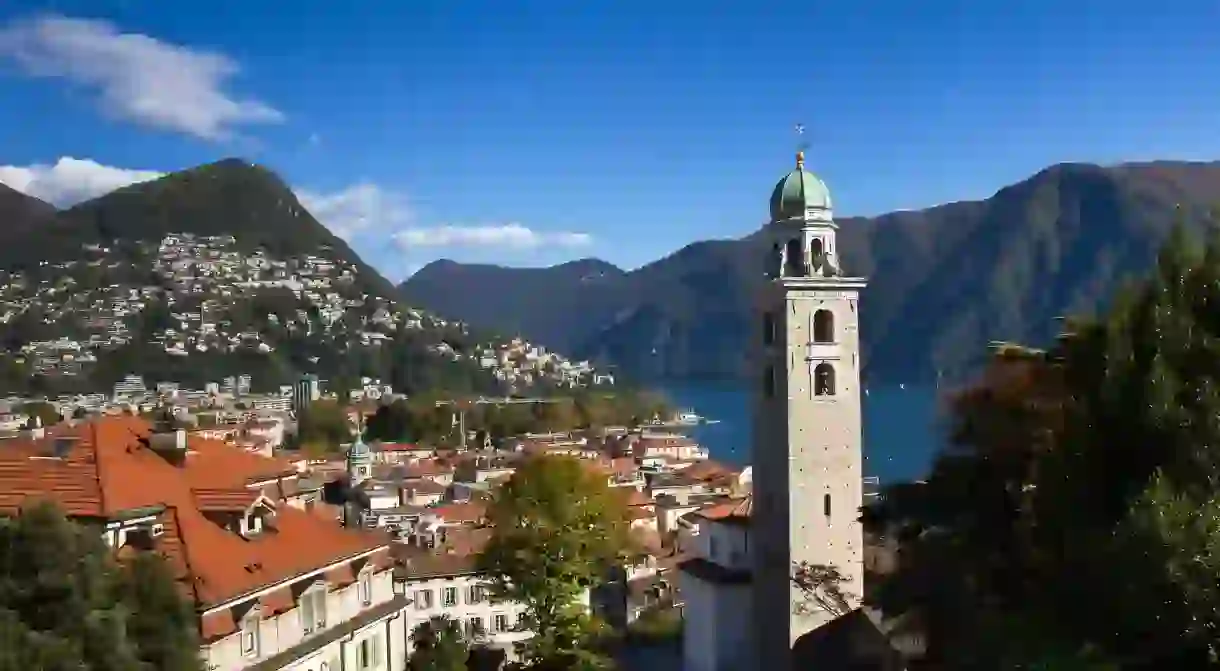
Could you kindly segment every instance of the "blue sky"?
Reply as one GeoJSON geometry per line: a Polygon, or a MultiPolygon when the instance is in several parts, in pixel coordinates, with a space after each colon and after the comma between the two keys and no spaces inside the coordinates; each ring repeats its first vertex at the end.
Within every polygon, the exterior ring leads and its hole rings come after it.
{"type": "Polygon", "coordinates": [[[791,167],[796,122],[806,125],[811,166],[829,182],[840,215],[876,213],[981,197],[1057,161],[1115,162],[1148,158],[1216,159],[1220,154],[1215,115],[1220,96],[1219,4],[1186,0],[1146,3],[1082,0],[871,2],[560,0],[257,0],[7,0],[0,13],[0,181],[64,205],[136,179],[233,155],[248,157],[281,172],[325,224],[346,236],[367,259],[395,280],[435,258],[534,266],[594,255],[629,268],[642,265],[698,239],[745,236],[763,221],[770,187],[791,167]]]}

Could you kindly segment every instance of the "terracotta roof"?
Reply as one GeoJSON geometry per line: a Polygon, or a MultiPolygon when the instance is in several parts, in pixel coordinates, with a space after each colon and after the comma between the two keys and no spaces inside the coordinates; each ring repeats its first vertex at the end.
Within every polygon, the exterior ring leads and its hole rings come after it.
{"type": "Polygon", "coordinates": [[[453,467],[436,459],[421,459],[421,460],[408,464],[402,469],[403,478],[414,478],[433,477],[453,473],[453,467]]]}
{"type": "Polygon", "coordinates": [[[431,451],[431,449],[421,445],[405,443],[399,443],[376,441],[369,446],[374,452],[398,452],[421,451],[431,451]]]}
{"type": "Polygon", "coordinates": [[[221,488],[213,489],[196,488],[192,490],[198,510],[206,512],[242,512],[248,510],[261,496],[261,491],[246,489],[221,488]]]}
{"type": "Polygon", "coordinates": [[[615,458],[610,460],[610,470],[617,475],[634,475],[638,470],[638,466],[634,458],[626,457],[615,458]]]}
{"type": "Polygon", "coordinates": [[[725,522],[742,521],[748,521],[752,514],[752,496],[745,497],[711,505],[695,512],[700,517],[709,520],[725,522]]]}
{"type": "Polygon", "coordinates": [[[705,481],[722,477],[726,475],[734,475],[733,469],[711,459],[697,461],[681,471],[683,475],[696,480],[705,481]]]}
{"type": "Polygon", "coordinates": [[[649,497],[643,492],[633,487],[620,488],[626,491],[626,505],[630,507],[651,506],[655,504],[655,501],[649,497]]]}
{"type": "Polygon", "coordinates": [[[476,523],[481,522],[485,519],[486,511],[486,504],[481,501],[474,500],[465,502],[453,503],[430,509],[429,513],[451,523],[476,523]]]}
{"type": "Polygon", "coordinates": [[[488,528],[458,528],[446,528],[444,542],[437,548],[423,548],[416,545],[401,543],[393,545],[393,555],[397,565],[395,573],[397,578],[407,580],[449,575],[460,575],[473,572],[478,555],[490,539],[492,531],[488,528]]]}
{"type": "Polygon", "coordinates": [[[443,494],[447,491],[446,487],[428,479],[422,478],[418,478],[402,483],[402,488],[416,495],[432,495],[443,494]]]}
{"type": "MultiPolygon", "coordinates": [[[[116,517],[136,511],[164,508],[160,518],[165,530],[155,539],[155,549],[165,555],[200,608],[215,606],[267,586],[389,545],[382,535],[344,529],[314,513],[279,505],[262,533],[246,538],[207,517],[199,501],[249,502],[260,492],[236,493],[247,483],[283,471],[283,462],[247,453],[216,441],[189,439],[187,456],[177,464],[150,448],[145,441],[151,427],[135,417],[115,416],[71,428],[78,440],[62,458],[37,457],[48,445],[0,441],[0,514],[12,512],[27,501],[49,498],[59,501],[70,515],[116,517]]],[[[201,629],[219,631],[215,617],[204,618],[201,629]]]]}

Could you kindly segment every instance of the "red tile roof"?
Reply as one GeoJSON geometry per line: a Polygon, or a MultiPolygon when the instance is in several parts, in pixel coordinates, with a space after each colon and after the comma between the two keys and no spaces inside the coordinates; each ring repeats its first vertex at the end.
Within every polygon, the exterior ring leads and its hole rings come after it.
{"type": "Polygon", "coordinates": [[[720,521],[747,521],[752,515],[752,496],[747,496],[742,498],[732,499],[728,501],[711,505],[696,512],[699,516],[709,520],[720,521]]]}
{"type": "Polygon", "coordinates": [[[450,523],[476,523],[484,521],[486,514],[486,504],[481,501],[469,501],[467,502],[454,503],[430,509],[429,513],[437,516],[450,523]]]}
{"type": "Polygon", "coordinates": [[[434,477],[453,473],[454,469],[451,465],[435,459],[423,459],[406,465],[403,471],[403,478],[415,478],[434,477]]]}
{"type": "MultiPolygon", "coordinates": [[[[237,493],[245,485],[285,471],[284,462],[252,454],[216,441],[189,439],[187,456],[177,465],[148,446],[149,425],[136,417],[115,416],[60,430],[78,438],[62,458],[41,457],[50,442],[0,441],[0,514],[11,513],[28,501],[50,498],[60,503],[71,516],[112,517],[127,511],[165,506],[166,512],[160,516],[165,531],[155,539],[155,549],[167,557],[186,589],[201,609],[215,606],[260,589],[388,545],[382,535],[344,529],[314,513],[280,505],[266,522],[266,531],[246,538],[208,517],[201,505],[233,505],[251,502],[260,492],[237,493]]],[[[221,631],[225,625],[205,617],[201,629],[221,631]]]]}

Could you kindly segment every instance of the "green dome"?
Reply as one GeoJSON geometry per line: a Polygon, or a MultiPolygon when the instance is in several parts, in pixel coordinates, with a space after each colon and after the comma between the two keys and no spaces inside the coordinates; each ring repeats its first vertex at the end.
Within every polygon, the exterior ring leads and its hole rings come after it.
{"type": "Polygon", "coordinates": [[[371,451],[368,446],[364,443],[360,435],[358,433],[354,441],[349,447],[347,454],[348,459],[354,461],[365,461],[371,459],[371,451]]]}
{"type": "Polygon", "coordinates": [[[830,210],[832,206],[829,191],[825,183],[814,174],[804,168],[803,154],[798,154],[797,167],[776,184],[770,199],[770,213],[772,221],[780,221],[795,218],[803,217],[810,208],[830,210]]]}

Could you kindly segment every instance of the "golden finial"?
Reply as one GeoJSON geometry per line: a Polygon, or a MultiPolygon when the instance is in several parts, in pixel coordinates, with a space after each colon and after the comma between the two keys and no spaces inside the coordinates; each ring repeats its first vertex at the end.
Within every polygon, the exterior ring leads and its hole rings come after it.
{"type": "Polygon", "coordinates": [[[798,151],[796,154],[796,166],[799,168],[803,168],[805,160],[805,156],[804,151],[798,151]]]}

